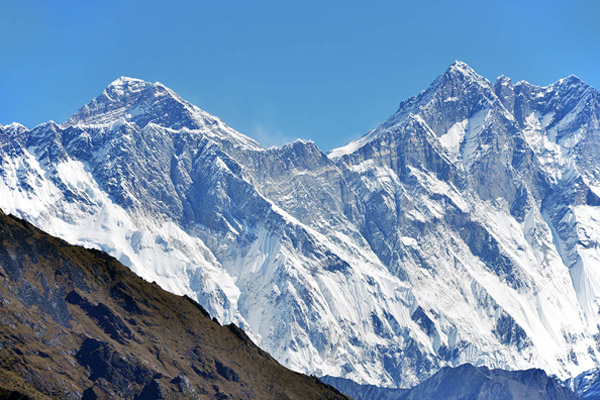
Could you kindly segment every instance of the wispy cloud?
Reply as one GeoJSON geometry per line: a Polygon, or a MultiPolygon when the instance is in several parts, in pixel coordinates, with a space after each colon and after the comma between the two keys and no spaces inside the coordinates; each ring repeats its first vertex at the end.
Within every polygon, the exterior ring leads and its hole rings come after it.
{"type": "Polygon", "coordinates": [[[263,147],[267,148],[273,146],[281,146],[287,143],[291,142],[296,139],[292,137],[285,134],[278,129],[259,124],[253,128],[251,133],[252,137],[260,143],[263,147]]]}

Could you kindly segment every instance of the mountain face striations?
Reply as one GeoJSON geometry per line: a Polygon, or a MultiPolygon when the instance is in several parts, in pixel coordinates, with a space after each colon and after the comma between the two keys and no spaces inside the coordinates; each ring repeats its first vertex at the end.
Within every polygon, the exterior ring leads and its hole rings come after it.
{"type": "Polygon", "coordinates": [[[185,100],[161,84],[120,77],[64,124],[45,123],[30,130],[16,123],[0,128],[0,207],[69,242],[106,251],[144,278],[174,293],[189,295],[224,323],[234,322],[286,367],[319,376],[330,375],[381,386],[412,387],[443,367],[465,364],[506,369],[539,368],[564,380],[598,366],[600,270],[600,93],[572,75],[544,88],[502,77],[493,84],[462,62],[455,62],[423,92],[401,103],[397,113],[361,138],[325,155],[313,142],[300,141],[266,149],[185,100]]]}

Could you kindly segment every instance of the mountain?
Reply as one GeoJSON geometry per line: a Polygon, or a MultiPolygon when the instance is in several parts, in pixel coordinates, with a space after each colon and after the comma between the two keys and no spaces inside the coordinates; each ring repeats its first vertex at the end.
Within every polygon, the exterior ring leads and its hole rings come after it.
{"type": "Polygon", "coordinates": [[[568,380],[565,385],[579,395],[581,399],[596,399],[600,398],[600,369],[596,368],[589,371],[587,371],[575,377],[568,380]]]}
{"type": "Polygon", "coordinates": [[[104,253],[70,245],[35,228],[27,222],[0,212],[0,388],[0,398],[17,398],[16,393],[38,399],[93,399],[100,398],[123,399],[237,399],[241,398],[280,399],[346,399],[339,392],[317,380],[285,369],[268,354],[260,349],[235,325],[222,326],[192,299],[171,294],[138,277],[117,261],[104,253]]]}
{"type": "Polygon", "coordinates": [[[343,393],[357,400],[396,400],[402,397],[409,389],[390,388],[386,387],[380,387],[373,385],[362,385],[348,379],[337,377],[326,376],[320,378],[321,381],[334,387],[341,391],[343,393]]]}
{"type": "Polygon", "coordinates": [[[501,77],[493,84],[462,62],[455,62],[422,93],[401,103],[396,114],[358,140],[325,154],[312,142],[300,140],[267,150],[160,84],[120,77],[64,124],[45,123],[30,130],[15,124],[0,128],[0,207],[69,242],[106,251],[144,278],[174,293],[192,297],[223,323],[235,323],[286,367],[305,373],[343,377],[364,384],[408,388],[424,380],[441,368],[466,364],[513,370],[538,368],[565,380],[598,366],[598,308],[600,248],[600,181],[598,159],[600,108],[598,91],[575,77],[569,77],[543,88],[501,77]]]}
{"type": "Polygon", "coordinates": [[[474,366],[467,364],[455,368],[445,367],[423,382],[410,389],[392,389],[358,384],[342,378],[324,377],[322,381],[334,386],[358,400],[410,400],[414,399],[425,400],[476,400],[480,399],[493,400],[507,399],[540,400],[575,400],[580,398],[554,378],[548,377],[542,370],[534,369],[523,371],[507,371],[474,366]]]}

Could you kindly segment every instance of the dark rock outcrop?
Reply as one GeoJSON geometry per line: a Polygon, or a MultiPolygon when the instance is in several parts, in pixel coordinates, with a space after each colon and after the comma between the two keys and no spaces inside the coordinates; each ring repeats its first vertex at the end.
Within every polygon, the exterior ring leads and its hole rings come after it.
{"type": "Polygon", "coordinates": [[[287,370],[252,343],[242,330],[232,325],[224,327],[212,320],[207,312],[190,298],[173,295],[138,277],[111,257],[101,252],[74,246],[41,232],[25,221],[0,212],[0,389],[0,399],[20,400],[35,399],[134,399],[147,400],[170,399],[346,399],[338,391],[312,378],[287,370]]]}

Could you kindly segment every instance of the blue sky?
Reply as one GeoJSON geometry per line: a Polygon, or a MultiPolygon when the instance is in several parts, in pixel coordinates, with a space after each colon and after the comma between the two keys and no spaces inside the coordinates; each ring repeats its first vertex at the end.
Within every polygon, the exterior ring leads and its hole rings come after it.
{"type": "Polygon", "coordinates": [[[572,73],[600,89],[600,0],[536,1],[286,1],[232,1],[54,1],[0,1],[0,55],[0,123],[20,122],[30,127],[51,119],[60,123],[103,90],[105,86],[121,75],[161,82],[210,113],[219,116],[229,125],[269,146],[300,138],[313,140],[325,151],[357,138],[392,114],[400,101],[423,90],[456,59],[467,62],[478,72],[492,81],[500,74],[541,85],[549,84],[572,73]]]}

